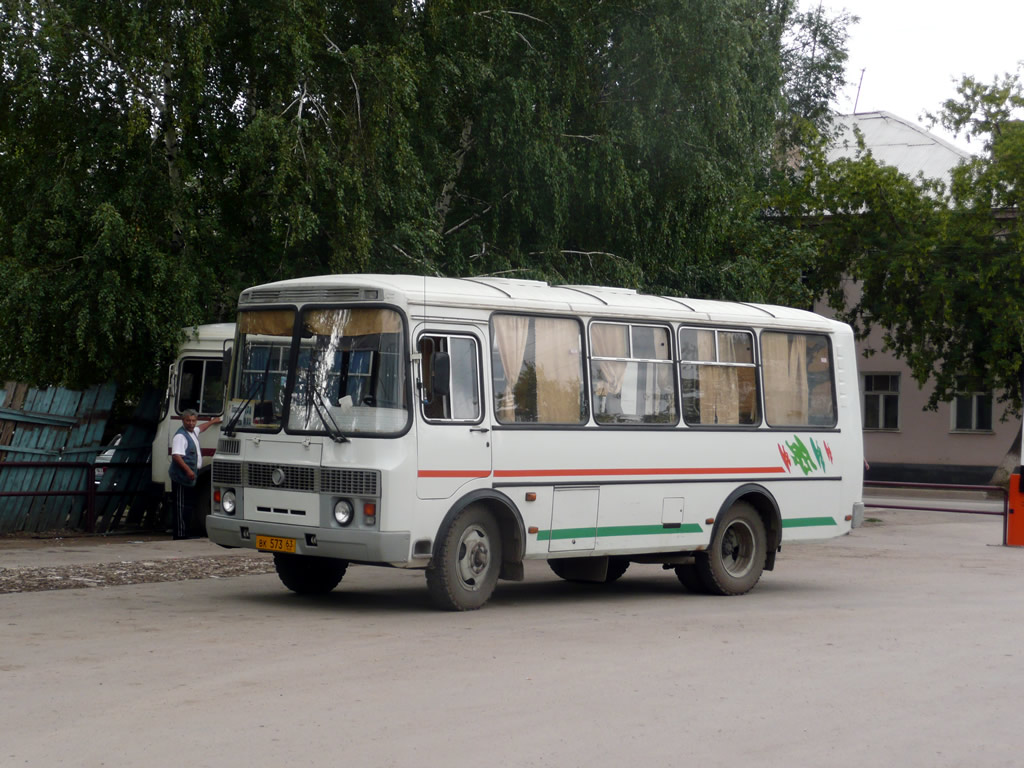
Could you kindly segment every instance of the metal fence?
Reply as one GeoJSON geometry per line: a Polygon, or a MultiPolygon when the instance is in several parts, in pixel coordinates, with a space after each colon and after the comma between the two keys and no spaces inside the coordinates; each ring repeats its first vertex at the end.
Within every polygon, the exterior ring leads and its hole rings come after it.
{"type": "Polygon", "coordinates": [[[0,533],[31,532],[72,529],[108,532],[125,523],[145,526],[158,524],[159,497],[150,486],[150,452],[158,414],[159,398],[153,391],[142,398],[104,468],[103,478],[97,483],[96,458],[108,448],[101,443],[116,392],[113,384],[98,386],[82,392],[59,388],[37,389],[10,382],[0,392],[0,533]]]}

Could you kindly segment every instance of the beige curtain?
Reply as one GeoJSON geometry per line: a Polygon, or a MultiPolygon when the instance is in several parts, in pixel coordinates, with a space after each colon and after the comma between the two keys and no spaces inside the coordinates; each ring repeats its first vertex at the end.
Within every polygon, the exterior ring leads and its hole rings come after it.
{"type": "Polygon", "coordinates": [[[572,320],[549,318],[537,318],[535,324],[537,395],[538,419],[544,423],[578,423],[580,419],[580,400],[582,385],[580,335],[578,322],[572,320]]]}
{"type": "Polygon", "coordinates": [[[766,332],[762,334],[762,349],[764,369],[766,416],[770,425],[806,425],[808,421],[808,392],[806,339],[804,335],[766,332]]]}
{"type": "Polygon", "coordinates": [[[399,332],[402,324],[397,313],[389,310],[373,309],[347,309],[345,310],[317,310],[306,313],[304,323],[305,330],[318,335],[353,336],[399,332]]]}
{"type": "Polygon", "coordinates": [[[264,311],[248,311],[240,313],[238,320],[239,332],[245,334],[254,334],[291,337],[293,332],[294,310],[266,310],[264,311]]]}
{"type": "MultiPolygon", "coordinates": [[[[596,323],[591,326],[592,353],[596,357],[628,357],[627,334],[628,326],[596,323]]],[[[595,360],[596,366],[603,380],[594,382],[595,396],[620,395],[627,362],[614,360],[595,360]]]]}
{"type": "MultiPolygon", "coordinates": [[[[735,425],[739,423],[739,368],[724,366],[716,366],[717,378],[715,389],[715,403],[716,419],[714,423],[728,425],[735,425]]],[[[743,348],[737,349],[737,341],[742,338],[730,333],[720,333],[718,337],[719,349],[719,360],[725,360],[732,361],[737,359],[737,355],[744,355],[743,348]]]]}
{"type": "MultiPolygon", "coordinates": [[[[716,411],[717,369],[715,365],[703,365],[698,367],[700,407],[700,424],[714,424],[716,411]]],[[[710,331],[698,331],[698,356],[701,361],[716,360],[714,332],[710,331]]]]}
{"type": "Polygon", "coordinates": [[[515,403],[514,390],[523,362],[528,336],[530,318],[518,316],[498,315],[493,318],[494,335],[499,354],[505,373],[505,391],[500,397],[496,391],[495,395],[498,400],[495,407],[500,421],[507,423],[515,421],[515,403]]]}

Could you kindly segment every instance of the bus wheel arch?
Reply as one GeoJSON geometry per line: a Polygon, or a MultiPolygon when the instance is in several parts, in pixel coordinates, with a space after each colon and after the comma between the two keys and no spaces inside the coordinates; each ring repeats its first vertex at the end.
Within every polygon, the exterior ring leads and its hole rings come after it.
{"type": "Polygon", "coordinates": [[[781,546],[782,536],[782,521],[778,503],[769,490],[763,486],[755,483],[749,483],[736,488],[725,500],[720,507],[712,534],[712,541],[714,539],[718,523],[722,516],[738,502],[745,502],[751,505],[757,512],[761,519],[764,526],[767,538],[767,550],[764,570],[769,571],[773,570],[777,552],[781,546]]]}
{"type": "Polygon", "coordinates": [[[525,548],[525,536],[521,518],[511,501],[499,492],[485,490],[468,494],[451,507],[439,528],[439,533],[433,545],[431,561],[426,573],[429,592],[438,606],[450,610],[475,610],[487,602],[499,578],[518,580],[523,578],[523,555],[525,548]]]}
{"type": "Polygon", "coordinates": [[[774,564],[774,556],[781,538],[781,518],[774,497],[763,487],[751,484],[736,489],[722,504],[714,524],[708,549],[695,555],[694,573],[677,574],[683,584],[693,591],[693,586],[683,579],[683,575],[690,575],[690,581],[699,583],[707,593],[724,596],[743,595],[756,585],[765,569],[774,564]]]}

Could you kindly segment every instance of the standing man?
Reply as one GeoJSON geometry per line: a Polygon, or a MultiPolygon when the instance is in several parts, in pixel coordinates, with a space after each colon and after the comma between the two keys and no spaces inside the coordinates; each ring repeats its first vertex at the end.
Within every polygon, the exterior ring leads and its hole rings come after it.
{"type": "Polygon", "coordinates": [[[189,529],[196,505],[196,482],[199,470],[202,466],[202,455],[199,442],[199,435],[208,428],[223,421],[219,416],[198,426],[198,413],[193,409],[187,409],[181,413],[183,425],[172,437],[170,475],[172,481],[173,501],[173,536],[174,540],[190,538],[189,529]]]}

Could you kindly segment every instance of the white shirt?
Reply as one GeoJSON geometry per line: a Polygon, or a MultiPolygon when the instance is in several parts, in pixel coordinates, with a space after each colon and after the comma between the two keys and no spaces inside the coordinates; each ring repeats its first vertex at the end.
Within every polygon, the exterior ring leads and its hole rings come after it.
{"type": "MultiPolygon", "coordinates": [[[[186,454],[187,446],[185,441],[185,437],[180,431],[176,431],[172,439],[171,454],[184,456],[186,454]]],[[[195,427],[190,435],[194,443],[197,456],[197,460],[196,471],[203,466],[203,459],[199,441],[199,426],[195,427]]]]}

